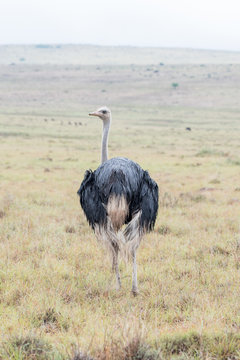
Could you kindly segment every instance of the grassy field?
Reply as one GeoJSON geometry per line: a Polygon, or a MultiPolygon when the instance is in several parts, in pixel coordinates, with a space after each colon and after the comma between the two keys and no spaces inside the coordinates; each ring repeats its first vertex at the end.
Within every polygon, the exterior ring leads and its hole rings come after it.
{"type": "MultiPolygon", "coordinates": [[[[37,49],[41,54],[36,55],[31,47],[1,47],[0,88],[0,359],[69,359],[77,348],[97,359],[240,359],[240,135],[240,68],[239,53],[204,52],[204,57],[199,59],[190,51],[171,50],[172,55],[161,63],[158,50],[151,49],[153,59],[141,49],[116,49],[117,60],[103,62],[103,55],[93,61],[92,54],[98,51],[101,55],[101,48],[84,49],[85,59],[76,58],[63,47],[54,51],[66,52],[63,59],[51,49],[37,49]],[[123,287],[120,292],[115,292],[115,281],[105,250],[100,248],[84,217],[76,194],[86,169],[97,167],[100,159],[101,121],[86,115],[103,104],[112,108],[113,117],[109,145],[110,157],[125,156],[139,163],[158,183],[160,191],[159,214],[154,232],[146,236],[138,251],[139,295],[136,299],[131,294],[131,265],[122,263],[121,270],[123,287]],[[32,55],[32,61],[15,61],[10,55],[20,59],[24,51],[32,55]],[[188,55],[195,59],[191,64],[188,55]]],[[[91,359],[80,355],[74,359],[91,359]]]]}

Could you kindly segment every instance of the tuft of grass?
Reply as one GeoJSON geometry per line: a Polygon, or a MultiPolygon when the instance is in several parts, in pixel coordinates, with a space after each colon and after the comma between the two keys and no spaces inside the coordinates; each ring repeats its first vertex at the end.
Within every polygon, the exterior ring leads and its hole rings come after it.
{"type": "Polygon", "coordinates": [[[0,201],[0,219],[6,216],[8,213],[14,202],[13,196],[10,194],[5,194],[0,201]]]}
{"type": "Polygon", "coordinates": [[[230,252],[222,247],[218,245],[214,245],[211,250],[212,253],[215,254],[219,254],[229,256],[230,254],[230,252]]]}
{"type": "Polygon", "coordinates": [[[204,149],[200,151],[194,156],[199,157],[215,156],[226,157],[229,155],[229,154],[225,152],[221,151],[219,151],[212,149],[204,149]]]}
{"type": "Polygon", "coordinates": [[[161,349],[151,346],[143,341],[143,338],[137,334],[132,338],[125,344],[123,342],[121,338],[116,340],[112,339],[111,341],[104,344],[103,349],[98,351],[96,355],[96,360],[109,360],[113,359],[124,360],[161,360],[161,349]]]}
{"type": "Polygon", "coordinates": [[[191,200],[197,203],[200,202],[206,201],[206,197],[204,195],[198,194],[199,195],[191,196],[191,200]]]}
{"type": "Polygon", "coordinates": [[[240,359],[240,336],[239,334],[235,335],[230,333],[230,334],[216,336],[211,339],[213,340],[208,342],[206,347],[209,353],[213,359],[224,360],[235,360],[240,359]]]}
{"type": "Polygon", "coordinates": [[[166,235],[172,232],[171,231],[171,230],[169,226],[165,225],[161,225],[157,230],[158,233],[162,235],[166,235]]]}
{"type": "Polygon", "coordinates": [[[87,354],[82,352],[79,350],[77,350],[74,354],[72,358],[68,360],[94,360],[94,358],[93,358],[87,354]]]}
{"type": "Polygon", "coordinates": [[[196,203],[202,202],[207,200],[206,196],[205,196],[201,194],[193,194],[188,192],[186,193],[182,193],[180,194],[180,198],[184,200],[189,200],[196,203]]]}
{"type": "Polygon", "coordinates": [[[165,194],[160,194],[159,199],[159,203],[160,207],[164,207],[168,208],[168,207],[172,208],[177,206],[178,202],[178,198],[171,194],[167,192],[163,193],[165,194]]]}
{"type": "Polygon", "coordinates": [[[230,165],[240,166],[240,159],[238,159],[228,158],[227,160],[230,165]]]}
{"type": "Polygon", "coordinates": [[[4,217],[5,215],[6,217],[6,212],[2,210],[0,210],[0,219],[4,217]]]}
{"type": "Polygon", "coordinates": [[[215,335],[202,335],[193,332],[193,333],[170,336],[161,339],[159,345],[164,356],[163,359],[172,359],[172,356],[176,355],[180,355],[179,359],[184,359],[193,358],[195,359],[234,360],[240,359],[240,336],[232,333],[227,334],[215,335]]]}
{"type": "Polygon", "coordinates": [[[211,184],[219,184],[222,182],[218,179],[217,178],[213,179],[210,181],[208,182],[211,184]]]}
{"type": "Polygon", "coordinates": [[[65,228],[65,232],[68,233],[76,233],[76,230],[74,226],[72,225],[66,225],[65,228]]]}
{"type": "Polygon", "coordinates": [[[34,323],[39,327],[44,327],[45,331],[48,332],[53,332],[57,330],[62,330],[67,331],[69,327],[68,321],[64,318],[60,312],[57,312],[54,308],[50,308],[48,309],[42,313],[41,313],[34,317],[34,323]]]}
{"type": "Polygon", "coordinates": [[[29,336],[24,337],[14,337],[10,339],[6,342],[1,345],[0,350],[0,359],[3,360],[59,360],[63,360],[62,356],[57,350],[53,348],[53,346],[41,339],[29,336]]]}
{"type": "Polygon", "coordinates": [[[167,336],[162,338],[160,342],[160,347],[162,351],[165,356],[184,354],[192,355],[196,355],[200,348],[201,344],[201,336],[198,334],[193,332],[193,333],[171,336],[167,336]]]}
{"type": "Polygon", "coordinates": [[[231,252],[234,260],[235,267],[237,270],[240,269],[240,237],[239,239],[235,239],[235,241],[231,242],[232,250],[231,252]]]}

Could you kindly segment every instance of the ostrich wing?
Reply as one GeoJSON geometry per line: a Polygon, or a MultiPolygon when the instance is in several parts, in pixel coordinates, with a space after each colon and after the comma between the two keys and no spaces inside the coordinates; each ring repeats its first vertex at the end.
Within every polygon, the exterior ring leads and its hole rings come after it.
{"type": "Polygon", "coordinates": [[[84,179],[78,191],[78,195],[80,196],[80,202],[88,221],[92,228],[94,228],[94,224],[103,224],[106,220],[106,211],[103,205],[100,197],[99,190],[96,184],[95,177],[95,173],[88,169],[85,173],[84,179]]]}
{"type": "Polygon", "coordinates": [[[155,223],[157,215],[158,209],[158,186],[154,180],[150,177],[147,171],[144,171],[143,177],[142,180],[142,184],[139,197],[139,207],[142,212],[140,221],[140,225],[144,230],[148,232],[152,230],[153,230],[155,223]]]}

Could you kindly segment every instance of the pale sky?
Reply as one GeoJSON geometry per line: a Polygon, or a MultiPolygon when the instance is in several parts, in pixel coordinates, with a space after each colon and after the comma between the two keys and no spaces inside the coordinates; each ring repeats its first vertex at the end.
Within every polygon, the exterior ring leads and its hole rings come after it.
{"type": "Polygon", "coordinates": [[[234,0],[96,0],[0,0],[0,44],[25,44],[72,43],[106,45],[126,45],[172,47],[178,47],[231,50],[240,51],[240,0],[234,0]]]}

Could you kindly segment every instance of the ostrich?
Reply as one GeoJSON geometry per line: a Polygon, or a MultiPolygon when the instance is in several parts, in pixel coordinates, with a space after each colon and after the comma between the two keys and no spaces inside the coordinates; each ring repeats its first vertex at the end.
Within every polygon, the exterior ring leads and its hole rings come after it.
{"type": "Polygon", "coordinates": [[[123,253],[132,259],[133,264],[132,279],[132,292],[135,297],[138,293],[136,252],[145,233],[153,230],[158,210],[158,187],[155,181],[151,179],[147,171],[145,171],[136,163],[126,158],[120,157],[113,158],[108,160],[108,137],[111,121],[111,111],[106,107],[102,107],[88,115],[98,117],[102,120],[103,124],[101,159],[101,164],[95,171],[87,170],[78,192],[80,199],[80,203],[88,221],[93,229],[98,240],[104,242],[110,252],[112,259],[112,268],[116,275],[116,287],[120,290],[121,284],[118,263],[118,258],[119,252],[123,253]],[[121,227],[126,224],[125,230],[121,231],[121,227]]]}

